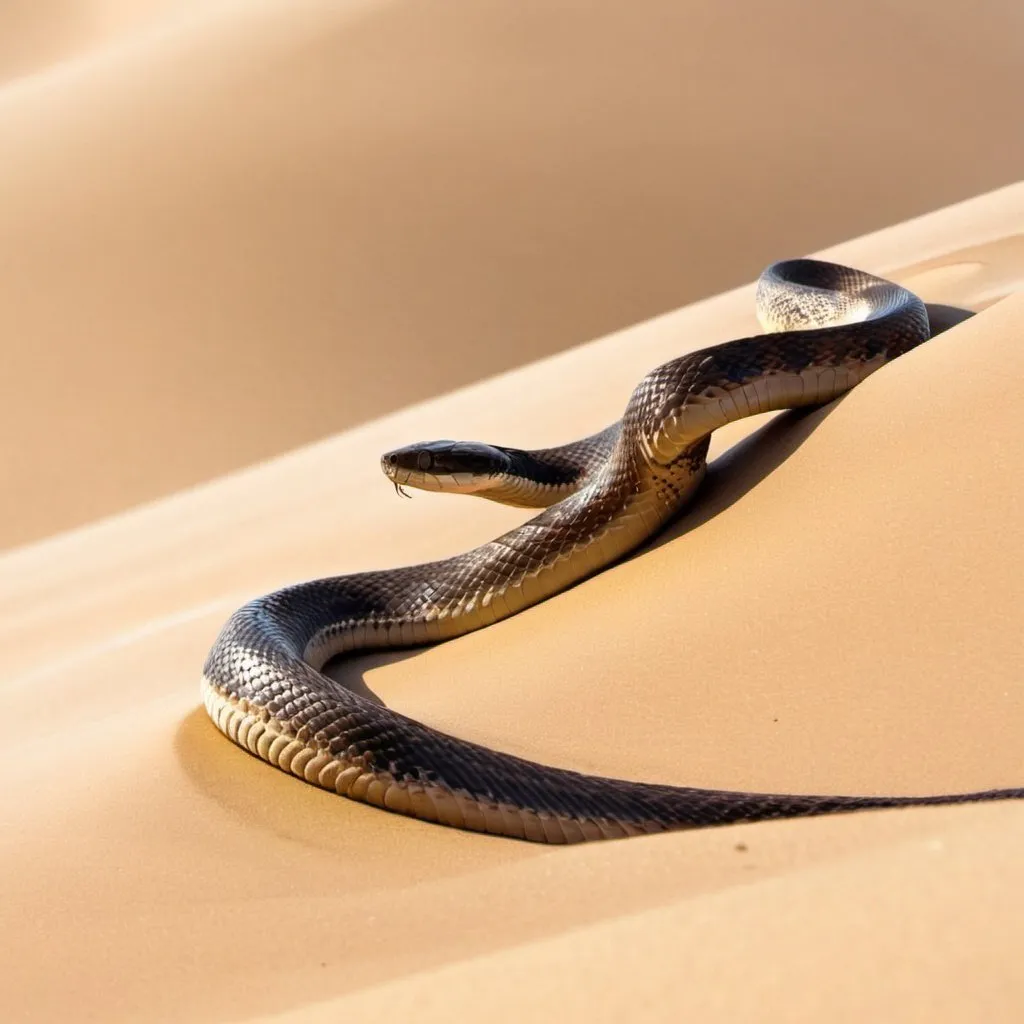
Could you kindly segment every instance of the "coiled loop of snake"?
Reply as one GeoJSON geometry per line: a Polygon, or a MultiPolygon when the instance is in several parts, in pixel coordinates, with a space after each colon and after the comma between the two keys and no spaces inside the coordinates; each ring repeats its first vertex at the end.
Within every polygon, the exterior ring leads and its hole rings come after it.
{"type": "Polygon", "coordinates": [[[650,784],[585,775],[516,758],[439,732],[355,692],[319,671],[340,652],[435,643],[488,625],[563,590],[640,546],[685,505],[704,476],[710,433],[730,421],[759,412],[827,402],[929,337],[928,311],[917,297],[900,286],[847,267],[807,259],[772,264],[758,282],[758,313],[766,334],[725,343],[681,357],[653,370],[636,387],[621,420],[594,436],[552,449],[528,451],[473,442],[436,442],[413,445],[384,456],[383,469],[397,486],[462,491],[521,506],[548,507],[530,521],[489,543],[446,560],[389,571],[359,573],[307,582],[261,597],[233,613],[207,657],[202,686],[206,708],[219,729],[242,747],[285,771],[337,793],[426,821],[517,838],[561,843],[729,823],[881,807],[1024,797],[1024,788],[930,797],[813,796],[748,793],[650,784]]]}

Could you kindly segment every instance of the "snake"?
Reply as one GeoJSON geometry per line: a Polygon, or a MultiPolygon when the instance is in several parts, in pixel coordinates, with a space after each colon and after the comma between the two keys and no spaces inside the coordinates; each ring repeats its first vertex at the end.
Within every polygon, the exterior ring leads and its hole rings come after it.
{"type": "Polygon", "coordinates": [[[762,332],[691,352],[653,369],[635,386],[620,420],[594,435],[556,447],[536,450],[445,440],[408,445],[381,457],[382,470],[395,487],[462,493],[543,511],[491,542],[442,560],[387,570],[362,572],[298,583],[252,600],[234,612],[220,630],[203,667],[201,694],[212,723],[238,746],[289,774],[339,795],[427,822],[504,837],[561,844],[730,824],[882,808],[1024,798],[1024,788],[919,796],[773,794],[689,787],[599,776],[534,762],[447,734],[386,706],[372,693],[358,691],[322,671],[329,660],[349,652],[433,645],[493,624],[577,584],[634,551],[659,532],[691,500],[706,472],[710,435],[722,425],[758,413],[828,403],[931,336],[928,309],[917,295],[895,283],[850,267],[808,258],[774,262],[757,279],[756,306],[762,332]]]}

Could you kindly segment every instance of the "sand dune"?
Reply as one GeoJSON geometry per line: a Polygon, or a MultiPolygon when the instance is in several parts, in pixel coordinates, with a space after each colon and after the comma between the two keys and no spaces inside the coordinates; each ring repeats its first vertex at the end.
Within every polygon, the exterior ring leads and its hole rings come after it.
{"type": "Polygon", "coordinates": [[[321,793],[248,757],[217,734],[197,702],[199,668],[220,624],[243,599],[296,579],[446,556],[498,534],[523,514],[483,502],[426,496],[402,503],[378,471],[378,453],[412,439],[461,435],[526,446],[556,443],[606,425],[646,370],[685,351],[755,330],[750,281],[765,262],[880,228],[823,254],[897,278],[930,300],[981,311],[823,410],[737,424],[715,437],[710,478],[690,513],[644,552],[546,604],[452,644],[344,664],[392,706],[459,735],[549,763],[648,780],[778,791],[927,793],[1022,784],[1022,408],[1012,397],[1023,370],[1024,183],[908,221],[904,219],[1019,178],[1020,16],[1014,5],[779,3],[738,19],[726,5],[649,0],[596,15],[590,5],[396,0],[15,0],[0,11],[0,342],[5,384],[0,412],[0,683],[9,735],[0,752],[0,998],[5,1020],[334,1020],[371,1015],[394,1019],[1019,1020],[1024,1002],[1024,806],[935,808],[746,826],[555,850],[428,826],[321,793]]]}
{"type": "MultiPolygon", "coordinates": [[[[378,420],[263,465],[0,557],[0,666],[9,738],[0,750],[0,954],[5,1012],[12,1018],[335,1020],[354,1013],[427,1020],[490,1012],[498,1019],[677,1019],[681,1012],[703,1020],[1016,1019],[1023,999],[1018,951],[1024,938],[1024,807],[1014,804],[920,810],[729,828],[554,850],[420,824],[313,790],[241,753],[215,731],[196,702],[199,666],[222,620],[243,598],[294,579],[443,556],[494,535],[522,515],[484,502],[427,496],[400,502],[377,469],[377,453],[407,440],[452,434],[526,445],[557,442],[610,422],[643,372],[680,352],[755,329],[748,286],[378,420]]],[[[932,792],[1020,784],[1024,662],[1018,639],[1022,603],[1021,410],[1008,396],[1023,373],[1024,298],[1008,297],[1024,279],[1024,184],[841,245],[826,253],[913,284],[926,299],[985,310],[895,363],[825,410],[736,425],[716,438],[714,470],[693,510],[652,547],[572,591],[480,633],[426,651],[359,659],[347,665],[393,706],[457,734],[558,765],[680,783],[778,790],[932,792]]]]}
{"type": "Polygon", "coordinates": [[[6,256],[0,276],[0,348],[7,383],[0,409],[0,473],[12,500],[0,512],[0,545],[23,543],[166,493],[749,280],[770,260],[818,248],[1015,180],[1024,159],[1024,137],[1004,129],[1018,120],[1021,85],[1018,6],[869,2],[841,6],[789,0],[737,16],[726,4],[654,0],[593,10],[589,4],[386,0],[78,0],[15,1],[0,12],[0,236],[6,256]]]}

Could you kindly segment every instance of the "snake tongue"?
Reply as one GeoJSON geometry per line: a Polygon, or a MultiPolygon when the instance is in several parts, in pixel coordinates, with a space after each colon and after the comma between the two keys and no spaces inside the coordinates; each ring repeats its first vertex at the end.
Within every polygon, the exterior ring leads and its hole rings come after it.
{"type": "Polygon", "coordinates": [[[397,493],[404,497],[411,499],[412,496],[407,492],[403,488],[397,481],[393,481],[396,492],[397,493]]]}

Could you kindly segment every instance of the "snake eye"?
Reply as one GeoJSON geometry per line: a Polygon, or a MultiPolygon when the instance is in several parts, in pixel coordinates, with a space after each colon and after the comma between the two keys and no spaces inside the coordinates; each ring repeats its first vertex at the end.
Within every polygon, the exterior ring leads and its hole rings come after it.
{"type": "Polygon", "coordinates": [[[425,471],[430,469],[433,461],[430,452],[422,451],[417,454],[417,466],[420,471],[425,471]]]}

